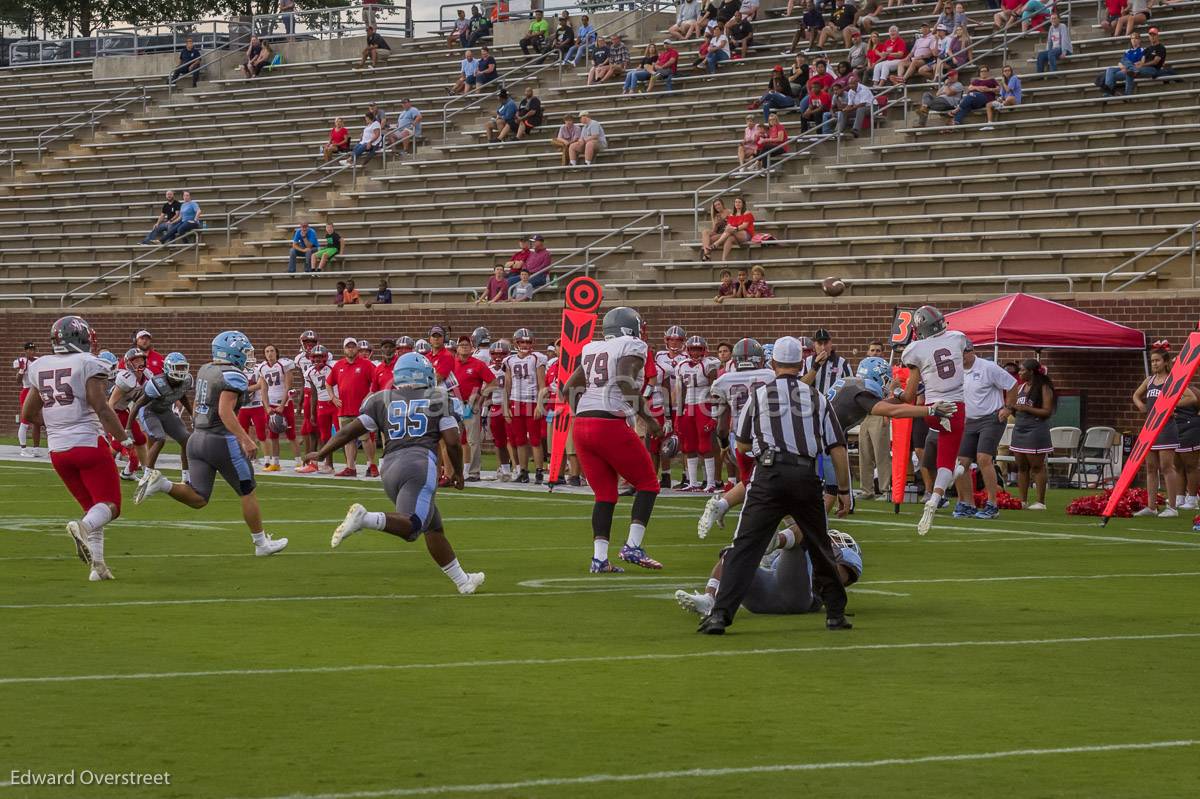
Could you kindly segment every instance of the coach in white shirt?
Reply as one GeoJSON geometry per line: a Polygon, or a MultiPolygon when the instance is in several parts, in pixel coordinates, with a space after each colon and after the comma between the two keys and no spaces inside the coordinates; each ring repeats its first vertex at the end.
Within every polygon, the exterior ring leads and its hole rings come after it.
{"type": "Polygon", "coordinates": [[[994,463],[1000,441],[1016,401],[1017,383],[1015,378],[994,361],[977,357],[971,346],[963,352],[964,376],[964,392],[967,421],[957,461],[963,472],[955,481],[961,508],[963,503],[973,507],[973,502],[964,501],[973,496],[973,486],[969,476],[969,467],[974,460],[982,474],[987,496],[987,505],[975,514],[975,518],[988,519],[998,516],[997,496],[998,484],[994,463]]]}

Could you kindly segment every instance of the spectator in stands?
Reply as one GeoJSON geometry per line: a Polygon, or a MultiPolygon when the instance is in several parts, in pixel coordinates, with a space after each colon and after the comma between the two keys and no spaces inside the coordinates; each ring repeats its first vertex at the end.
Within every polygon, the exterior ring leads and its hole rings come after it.
{"type": "Polygon", "coordinates": [[[323,162],[328,162],[338,155],[347,153],[350,149],[349,139],[350,135],[342,117],[337,117],[334,121],[327,144],[323,147],[323,162]]]}
{"type": "Polygon", "coordinates": [[[356,287],[354,279],[348,279],[345,284],[344,290],[342,294],[342,299],[340,304],[345,305],[349,305],[360,304],[360,294],[356,287]]]}
{"type": "Polygon", "coordinates": [[[609,62],[613,72],[612,77],[617,78],[622,78],[625,71],[630,67],[630,54],[628,48],[624,43],[620,34],[615,33],[610,36],[610,51],[609,62]]]}
{"type": "Polygon", "coordinates": [[[1143,63],[1135,72],[1135,77],[1142,78],[1157,78],[1174,75],[1175,71],[1167,66],[1166,57],[1167,53],[1166,48],[1161,42],[1158,28],[1152,26],[1148,32],[1150,44],[1144,48],[1143,63]]]}
{"type": "Polygon", "coordinates": [[[727,298],[736,298],[741,296],[740,292],[741,286],[734,283],[731,272],[727,268],[720,271],[720,280],[714,302],[718,304],[722,303],[727,298]]]}
{"type": "Polygon", "coordinates": [[[535,234],[530,237],[533,248],[523,267],[529,272],[532,284],[536,287],[540,287],[546,283],[550,276],[550,269],[552,258],[550,253],[546,248],[543,236],[539,234],[535,234]]]}
{"type": "Polygon", "coordinates": [[[530,280],[531,276],[528,269],[521,269],[518,281],[509,288],[508,293],[508,299],[513,302],[526,301],[532,299],[537,288],[530,280]]]}
{"type": "Polygon", "coordinates": [[[738,11],[741,5],[740,0],[722,0],[717,7],[715,19],[710,18],[710,21],[716,21],[721,31],[726,32],[728,25],[738,11]]]}
{"type": "Polygon", "coordinates": [[[385,60],[391,55],[390,46],[371,24],[366,27],[366,45],[362,53],[359,69],[369,67],[373,69],[377,66],[380,53],[382,50],[385,60]]]}
{"type": "Polygon", "coordinates": [[[937,18],[934,27],[939,25],[945,26],[948,31],[951,31],[958,27],[969,28],[972,22],[967,15],[963,3],[960,2],[955,4],[951,12],[949,3],[947,3],[944,10],[937,18]]]}
{"type": "Polygon", "coordinates": [[[541,126],[543,119],[542,101],[535,96],[533,86],[528,86],[525,90],[524,97],[518,105],[516,121],[516,138],[521,139],[535,132],[537,128],[541,126]]]}
{"type": "Polygon", "coordinates": [[[709,37],[704,46],[705,50],[701,60],[696,63],[697,68],[701,63],[709,74],[714,74],[717,70],[719,64],[731,57],[728,37],[715,21],[709,21],[707,32],[709,37]]]}
{"type": "Polygon", "coordinates": [[[455,86],[448,92],[452,94],[465,94],[474,90],[477,84],[477,77],[478,63],[471,49],[466,49],[460,65],[460,74],[455,86]]]}
{"type": "MultiPolygon", "coordinates": [[[[805,9],[798,24],[789,47],[782,52],[783,56],[789,56],[796,52],[802,37],[806,43],[806,50],[811,50],[815,48],[817,38],[825,27],[826,23],[819,6],[814,0],[806,0],[805,9]]],[[[790,0],[787,15],[791,15],[792,0],[790,0]]]]}
{"type": "Polygon", "coordinates": [[[795,107],[796,103],[793,87],[784,72],[783,67],[778,65],[773,68],[772,75],[768,83],[767,91],[756,101],[748,106],[752,110],[762,106],[764,125],[768,122],[770,113],[775,109],[795,107]]]}
{"type": "Polygon", "coordinates": [[[575,42],[567,51],[564,61],[569,63],[573,66],[578,66],[581,60],[586,60],[596,45],[597,39],[597,33],[595,27],[590,24],[589,16],[583,15],[581,19],[581,24],[575,35],[575,42]]]}
{"type": "Polygon", "coordinates": [[[466,16],[464,8],[457,11],[457,20],[454,22],[453,27],[447,37],[447,47],[452,50],[456,48],[464,45],[469,32],[470,23],[466,16]]]}
{"type": "Polygon", "coordinates": [[[313,255],[313,267],[315,272],[323,272],[331,260],[336,257],[343,251],[344,243],[343,239],[335,230],[332,222],[327,222],[325,226],[324,241],[313,255]]]}
{"type": "Polygon", "coordinates": [[[817,49],[825,48],[827,39],[842,40],[844,47],[850,48],[852,39],[852,34],[857,31],[853,24],[857,15],[857,9],[855,5],[844,0],[836,0],[836,4],[829,17],[825,27],[818,36],[817,49]]]}
{"type": "MultiPolygon", "coordinates": [[[[701,261],[710,261],[710,255],[716,241],[726,229],[729,212],[720,198],[714,199],[710,207],[710,223],[707,229],[701,231],[701,261]]],[[[748,121],[753,121],[754,117],[748,117],[748,121]]]]}
{"type": "Polygon", "coordinates": [[[860,83],[856,75],[852,73],[849,77],[845,93],[845,107],[837,114],[837,126],[836,131],[840,134],[845,132],[847,121],[853,119],[850,129],[851,134],[856,137],[871,124],[871,115],[874,105],[874,97],[870,89],[860,83]]]}
{"type": "Polygon", "coordinates": [[[544,19],[543,10],[536,9],[527,31],[527,35],[520,39],[519,43],[524,55],[529,56],[532,50],[534,54],[540,54],[546,51],[550,34],[549,22],[544,19]]]}
{"type": "Polygon", "coordinates": [[[338,281],[335,286],[335,291],[334,304],[339,307],[342,307],[343,303],[344,295],[346,288],[346,283],[343,281],[338,281]]]}
{"type": "MultiPolygon", "coordinates": [[[[1021,10],[1024,7],[1026,0],[1001,0],[1001,8],[993,17],[993,24],[994,30],[998,30],[1010,27],[1019,19],[1021,10]]],[[[1123,3],[1126,0],[1119,0],[1123,3]]]]}
{"type": "Polygon", "coordinates": [[[912,79],[915,74],[927,78],[931,78],[936,66],[938,43],[936,36],[932,33],[929,24],[921,24],[919,36],[914,40],[912,48],[900,64],[896,75],[892,79],[894,83],[904,83],[912,79]]]}
{"type": "Polygon", "coordinates": [[[667,92],[673,92],[673,80],[678,70],[679,52],[672,46],[671,41],[668,39],[663,41],[662,46],[660,47],[657,61],[651,66],[649,79],[647,84],[646,93],[651,93],[655,91],[657,81],[661,79],[665,82],[667,92]]]}
{"type": "Polygon", "coordinates": [[[1059,58],[1071,55],[1072,47],[1069,27],[1062,22],[1058,13],[1054,11],[1051,15],[1049,25],[1047,29],[1046,48],[1036,54],[1036,67],[1038,74],[1047,71],[1053,72],[1057,70],[1059,58]]]}
{"type": "MultiPolygon", "coordinates": [[[[1022,8],[1020,17],[1021,23],[1021,32],[1025,33],[1029,31],[1031,27],[1039,24],[1045,20],[1045,14],[1051,8],[1040,0],[1028,0],[1022,8]]],[[[1140,2],[1144,4],[1147,0],[1133,0],[1134,4],[1140,2]]]]}
{"type": "Polygon", "coordinates": [[[483,291],[475,300],[476,304],[501,302],[508,300],[508,282],[505,276],[505,267],[497,264],[494,268],[494,274],[489,279],[483,291]]]}
{"type": "Polygon", "coordinates": [[[185,41],[185,46],[179,53],[178,60],[179,64],[172,72],[169,78],[169,85],[174,86],[178,79],[191,72],[193,88],[197,86],[201,61],[201,52],[195,45],[192,37],[188,36],[185,41]]]}
{"type": "Polygon", "coordinates": [[[801,133],[806,133],[812,125],[821,125],[825,113],[832,109],[831,94],[813,79],[809,85],[809,92],[802,106],[801,119],[801,133]]]}
{"type": "Polygon", "coordinates": [[[311,228],[307,220],[302,220],[294,233],[289,251],[289,262],[288,273],[295,273],[297,260],[303,257],[304,267],[304,272],[312,272],[314,255],[319,247],[318,237],[315,230],[311,228]]]}
{"type": "Polygon", "coordinates": [[[295,0],[278,0],[277,8],[282,24],[287,35],[287,42],[295,42],[295,13],[296,4],[295,0]]]}
{"type": "Polygon", "coordinates": [[[811,71],[806,55],[802,53],[797,53],[794,58],[794,62],[790,73],[786,73],[793,91],[793,96],[800,97],[805,95],[811,71]]]}
{"type": "Polygon", "coordinates": [[[944,46],[938,68],[942,70],[952,67],[958,70],[971,60],[971,37],[965,28],[959,26],[948,39],[944,40],[944,46]]]}
{"type": "Polygon", "coordinates": [[[861,80],[869,80],[874,68],[875,64],[883,58],[882,41],[877,31],[869,34],[867,38],[866,47],[866,64],[862,71],[861,80]]]}
{"type": "Polygon", "coordinates": [[[1128,0],[1104,0],[1105,12],[1105,17],[1101,21],[1101,26],[1104,31],[1106,36],[1112,36],[1116,35],[1116,25],[1124,15],[1128,0]]]}
{"type": "MultiPolygon", "coordinates": [[[[370,111],[364,114],[364,126],[359,143],[352,149],[352,157],[355,162],[361,161],[364,165],[377,152],[382,141],[382,127],[380,123],[370,111]]],[[[345,165],[349,163],[348,159],[343,159],[341,163],[345,165]]]]}
{"type": "Polygon", "coordinates": [[[183,201],[180,207],[177,220],[164,232],[161,241],[165,243],[176,240],[201,227],[202,212],[197,202],[193,200],[190,192],[185,190],[182,196],[183,201]]]}
{"type": "Polygon", "coordinates": [[[607,141],[604,130],[600,123],[592,118],[589,112],[585,111],[580,113],[580,137],[569,146],[569,162],[570,166],[576,166],[579,156],[583,156],[586,166],[591,166],[596,155],[607,148],[607,141]]]}
{"type": "Polygon", "coordinates": [[[760,0],[741,0],[738,12],[744,20],[752,21],[756,20],[760,9],[760,0]]]}
{"type": "Polygon", "coordinates": [[[700,20],[702,13],[702,4],[697,0],[680,0],[677,10],[675,23],[668,28],[668,36],[676,40],[683,40],[697,37],[701,31],[700,20]]]}
{"type": "Polygon", "coordinates": [[[1019,105],[1022,99],[1022,89],[1021,82],[1011,66],[1006,64],[1002,68],[1002,78],[1000,82],[1000,96],[986,107],[987,123],[981,130],[993,130],[994,114],[1004,108],[1019,105]]]}
{"type": "Polygon", "coordinates": [[[402,98],[402,111],[397,120],[396,127],[393,135],[398,142],[400,151],[415,152],[416,140],[422,136],[422,129],[421,125],[422,115],[419,109],[414,106],[410,98],[402,98]]]}
{"type": "Polygon", "coordinates": [[[749,54],[749,50],[753,45],[753,27],[749,18],[744,16],[739,12],[731,22],[727,29],[731,47],[734,59],[745,59],[749,54]]]}
{"type": "Polygon", "coordinates": [[[732,211],[727,218],[727,225],[719,237],[714,241],[709,249],[709,253],[718,246],[722,247],[722,261],[728,261],[734,246],[748,245],[754,237],[754,215],[748,210],[747,203],[744,197],[739,196],[734,199],[732,211]]]}
{"type": "Polygon", "coordinates": [[[873,79],[875,87],[882,87],[893,71],[897,70],[907,55],[907,46],[900,34],[899,28],[894,25],[889,28],[889,36],[881,45],[879,51],[881,57],[873,67],[873,79]]]}
{"type": "Polygon", "coordinates": [[[141,243],[145,245],[151,244],[153,240],[160,239],[165,232],[178,220],[181,203],[175,199],[175,194],[173,190],[166,190],[165,199],[154,225],[144,238],[141,243]]]}
{"type": "Polygon", "coordinates": [[[763,167],[770,168],[772,156],[780,155],[788,151],[788,134],[777,113],[772,113],[769,117],[759,144],[759,153],[763,167]]]}
{"type": "Polygon", "coordinates": [[[834,132],[836,128],[836,122],[845,116],[849,103],[846,93],[846,87],[844,83],[835,83],[830,90],[830,107],[822,114],[817,133],[823,135],[834,132]]]}
{"type": "Polygon", "coordinates": [[[580,137],[580,127],[575,124],[575,118],[573,114],[568,113],[564,115],[562,124],[551,142],[554,147],[559,150],[561,159],[561,166],[566,167],[569,162],[569,152],[571,144],[580,137]]]}
{"type": "Polygon", "coordinates": [[[565,10],[559,20],[559,24],[554,33],[554,48],[558,53],[560,61],[566,62],[566,55],[574,45],[575,41],[575,31],[565,10]]]}
{"type": "Polygon", "coordinates": [[[1132,95],[1134,91],[1134,79],[1135,71],[1143,65],[1145,52],[1141,45],[1140,34],[1135,32],[1129,38],[1130,47],[1124,52],[1117,66],[1107,68],[1103,74],[1101,89],[1105,96],[1112,96],[1115,92],[1115,84],[1118,77],[1123,78],[1125,96],[1132,95]]]}
{"type": "Polygon", "coordinates": [[[632,68],[626,73],[623,88],[622,95],[633,94],[639,82],[648,81],[652,65],[656,63],[658,58],[657,46],[651,41],[646,46],[638,65],[632,68]]]}
{"type": "Polygon", "coordinates": [[[476,61],[476,71],[475,75],[476,87],[480,89],[497,79],[499,75],[497,68],[496,59],[492,56],[490,48],[483,45],[480,49],[480,54],[476,61]]]}
{"type": "Polygon", "coordinates": [[[386,278],[380,278],[374,301],[365,301],[365,306],[369,308],[374,304],[392,304],[393,300],[393,296],[386,278]]]}
{"type": "Polygon", "coordinates": [[[990,69],[985,63],[979,66],[977,76],[972,79],[962,100],[954,116],[951,124],[955,126],[960,125],[972,111],[986,108],[992,102],[997,99],[999,92],[999,84],[990,74],[990,69]]]}
{"type": "Polygon", "coordinates": [[[255,36],[251,36],[241,67],[247,79],[253,78],[260,74],[261,70],[269,63],[273,54],[269,44],[255,36]]]}
{"type": "Polygon", "coordinates": [[[753,115],[747,115],[746,120],[746,126],[744,130],[742,139],[738,146],[738,161],[744,170],[756,167],[755,161],[758,151],[758,144],[764,135],[764,131],[762,126],[753,115]]]}
{"type": "Polygon", "coordinates": [[[477,7],[472,6],[468,29],[468,35],[465,44],[468,47],[474,47],[479,46],[482,40],[490,36],[492,31],[492,22],[482,15],[477,7]]]}
{"type": "Polygon", "coordinates": [[[765,276],[765,268],[761,265],[754,265],[750,271],[751,280],[744,290],[744,297],[749,298],[770,298],[774,297],[774,293],[765,276]]]}
{"type": "Polygon", "coordinates": [[[602,83],[611,79],[622,72],[611,62],[612,48],[608,39],[600,39],[592,52],[593,65],[588,72],[587,85],[592,85],[602,83]]]}
{"type": "Polygon", "coordinates": [[[951,69],[945,75],[936,93],[925,92],[917,111],[919,127],[924,127],[927,122],[928,114],[932,111],[943,113],[955,111],[961,102],[964,88],[958,77],[957,69],[951,69]]]}
{"type": "Polygon", "coordinates": [[[498,94],[499,105],[493,117],[487,120],[484,127],[486,140],[490,143],[502,142],[516,134],[518,106],[510,97],[506,89],[501,89],[498,94]]]}
{"type": "Polygon", "coordinates": [[[856,32],[863,31],[869,33],[873,30],[874,26],[881,24],[881,17],[880,12],[882,5],[881,0],[862,0],[859,5],[859,10],[854,25],[856,32]]]}

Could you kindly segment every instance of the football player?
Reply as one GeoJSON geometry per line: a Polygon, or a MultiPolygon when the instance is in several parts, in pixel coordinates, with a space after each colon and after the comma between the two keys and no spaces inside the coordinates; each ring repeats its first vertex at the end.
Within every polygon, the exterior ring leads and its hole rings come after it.
{"type": "Polygon", "coordinates": [[[59,318],[51,327],[52,354],[38,358],[28,374],[34,390],[28,393],[21,409],[21,419],[27,423],[40,415],[46,426],[48,447],[53,468],[85,512],[80,520],[67,522],[66,529],[73,539],[78,557],[90,566],[89,581],[114,579],[104,557],[104,526],[119,516],[121,505],[120,483],[110,449],[103,441],[104,433],[131,446],[115,413],[103,398],[110,365],[92,354],[96,337],[87,322],[75,315],[59,318]]]}
{"type": "Polygon", "coordinates": [[[475,329],[471,334],[471,338],[474,349],[473,356],[486,364],[490,364],[491,360],[490,348],[491,346],[491,337],[488,328],[480,326],[475,329]]]}
{"type": "MultiPolygon", "coordinates": [[[[776,533],[754,576],[751,587],[742,602],[743,607],[755,614],[796,614],[816,612],[822,608],[822,601],[813,591],[811,562],[808,554],[801,546],[797,546],[798,532],[794,525],[776,533]]],[[[852,536],[831,528],[828,532],[832,543],[838,574],[844,586],[852,585],[862,577],[863,563],[860,549],[852,536]]],[[[723,560],[728,547],[720,553],[703,593],[693,593],[681,590],[675,591],[675,599],[682,608],[703,617],[712,612],[723,569],[723,560]]]]}
{"type": "Polygon", "coordinates": [[[135,346],[126,352],[124,358],[124,367],[118,370],[115,377],[113,390],[109,393],[108,404],[115,412],[123,428],[129,428],[133,444],[129,446],[129,459],[119,478],[126,480],[138,479],[134,473],[139,467],[139,462],[144,463],[148,455],[146,447],[147,441],[143,431],[137,420],[129,414],[128,406],[148,379],[154,375],[145,368],[145,354],[135,346]]]}
{"type": "MultiPolygon", "coordinates": [[[[315,345],[309,355],[309,365],[303,373],[306,395],[312,395],[312,404],[313,428],[322,446],[331,438],[335,423],[336,413],[328,383],[331,367],[328,362],[329,351],[322,345],[315,345]]],[[[298,471],[302,473],[313,473],[334,474],[332,455],[319,466],[314,462],[306,462],[298,471]]]]}
{"type": "Polygon", "coordinates": [[[904,401],[909,404],[916,400],[919,388],[923,383],[925,402],[932,404],[946,402],[955,404],[956,410],[949,418],[949,425],[944,425],[938,441],[937,471],[932,492],[926,502],[917,530],[919,535],[925,535],[932,525],[933,519],[947,488],[954,480],[957,457],[965,427],[965,406],[963,353],[971,343],[962,332],[948,330],[945,316],[933,306],[923,305],[914,312],[912,322],[915,340],[904,349],[901,359],[902,365],[911,368],[904,394],[904,401]]]}
{"type": "Polygon", "coordinates": [[[531,455],[536,468],[535,482],[540,485],[544,479],[544,454],[542,432],[545,409],[542,403],[547,359],[542,353],[535,351],[532,331],[522,327],[514,333],[513,342],[517,350],[507,356],[504,363],[506,374],[504,388],[506,395],[503,407],[509,442],[515,449],[519,466],[516,482],[530,483],[528,467],[531,455]]]}
{"type": "Polygon", "coordinates": [[[464,486],[463,463],[459,426],[448,392],[437,385],[434,366],[423,356],[411,352],[398,359],[394,368],[393,388],[374,393],[362,405],[358,416],[342,426],[336,435],[308,458],[317,459],[327,457],[339,447],[360,436],[383,432],[385,440],[382,467],[382,484],[396,512],[370,512],[360,504],[353,504],[332,535],[330,546],[336,548],[348,537],[364,529],[382,530],[412,543],[424,533],[427,550],[442,570],[454,583],[461,594],[473,594],[485,580],[484,572],[467,573],[460,564],[446,536],[435,498],[438,482],[438,441],[444,441],[452,464],[452,485],[460,491],[464,486]]]}
{"type": "MultiPolygon", "coordinates": [[[[317,334],[312,330],[306,330],[301,334],[300,339],[301,350],[294,359],[296,370],[302,378],[302,409],[303,420],[300,431],[303,442],[305,452],[316,449],[317,445],[316,412],[311,388],[303,378],[311,364],[310,353],[319,343],[317,334]]],[[[296,463],[296,472],[306,472],[309,464],[296,463]]]]}
{"type": "MultiPolygon", "coordinates": [[[[688,357],[683,349],[686,336],[684,328],[678,325],[673,325],[667,328],[664,337],[665,349],[657,352],[654,357],[659,389],[658,396],[652,400],[652,408],[656,405],[662,408],[668,423],[663,425],[664,433],[668,435],[675,429],[679,408],[673,405],[675,394],[676,366],[688,357]]],[[[671,488],[671,455],[664,464],[656,447],[654,453],[658,462],[656,467],[661,476],[661,488],[671,488]]],[[[682,490],[690,484],[685,475],[675,487],[682,490]]]]}
{"type": "Polygon", "coordinates": [[[251,533],[256,556],[270,556],[286,548],[288,538],[275,540],[264,530],[257,496],[252,462],[258,445],[238,421],[238,407],[251,393],[247,364],[254,351],[249,339],[240,331],[226,331],[217,335],[211,343],[212,361],[198,370],[193,408],[194,431],[187,443],[190,482],[171,483],[156,469],[146,469],[135,491],[135,504],[140,504],[150,496],[161,492],[194,509],[201,509],[207,505],[213,489],[215,476],[219,473],[241,499],[243,518],[251,533]]]}
{"type": "Polygon", "coordinates": [[[141,387],[129,407],[125,439],[133,438],[128,424],[140,423],[150,439],[150,443],[145,462],[146,468],[154,468],[168,436],[181,446],[181,480],[186,483],[189,477],[186,445],[190,436],[184,423],[175,410],[176,402],[180,403],[188,413],[192,415],[192,403],[187,394],[193,390],[193,383],[187,358],[178,352],[171,352],[164,358],[164,372],[150,377],[141,387]]]}
{"type": "MultiPolygon", "coordinates": [[[[17,380],[20,387],[18,408],[22,408],[32,386],[28,380],[28,371],[31,365],[38,357],[36,344],[32,342],[26,342],[23,347],[22,354],[15,359],[12,365],[17,373],[17,380]]],[[[36,418],[29,422],[20,421],[18,429],[18,442],[20,446],[20,456],[30,458],[40,456],[39,448],[41,441],[41,423],[36,418]],[[29,449],[27,445],[32,430],[33,448],[29,449]]]]}
{"type": "Polygon", "coordinates": [[[709,403],[710,387],[716,379],[719,363],[715,357],[709,355],[705,339],[699,335],[688,338],[685,346],[686,358],[675,366],[675,396],[674,407],[680,409],[674,425],[679,435],[681,448],[685,456],[688,484],[683,490],[692,491],[717,492],[715,461],[712,439],[716,426],[709,403]],[[704,461],[706,481],[701,485],[698,474],[701,457],[704,461]]]}
{"type": "Polygon", "coordinates": [[[607,312],[602,325],[604,340],[586,343],[581,353],[580,364],[561,389],[570,404],[574,420],[574,440],[583,474],[596,497],[592,515],[593,554],[590,566],[591,573],[611,573],[624,571],[610,563],[608,553],[612,522],[618,497],[618,477],[624,478],[635,490],[627,539],[619,554],[620,559],[643,568],[662,569],[662,564],[648,556],[643,547],[644,536],[660,487],[650,457],[631,424],[634,417],[640,417],[651,435],[660,435],[660,428],[648,410],[641,388],[648,349],[641,337],[641,318],[633,308],[618,307],[607,312]]]}
{"type": "Polygon", "coordinates": [[[264,396],[265,382],[259,375],[257,361],[252,349],[247,355],[245,362],[245,376],[247,380],[248,389],[238,412],[238,424],[248,432],[252,429],[257,442],[256,453],[262,448],[263,443],[266,439],[267,419],[264,396]]]}
{"type": "Polygon", "coordinates": [[[284,434],[291,443],[293,458],[297,465],[301,463],[295,434],[295,408],[289,397],[288,387],[292,370],[296,368],[295,362],[290,359],[280,357],[279,349],[271,343],[264,347],[264,361],[258,365],[258,376],[263,385],[262,392],[268,417],[265,472],[280,472],[280,435],[284,434]]]}
{"type": "Polygon", "coordinates": [[[489,350],[491,358],[489,365],[495,378],[491,385],[489,400],[489,427],[499,462],[496,479],[502,482],[510,481],[513,476],[510,464],[515,458],[511,451],[504,408],[507,380],[507,372],[504,361],[511,352],[511,345],[502,339],[491,344],[489,350]]]}

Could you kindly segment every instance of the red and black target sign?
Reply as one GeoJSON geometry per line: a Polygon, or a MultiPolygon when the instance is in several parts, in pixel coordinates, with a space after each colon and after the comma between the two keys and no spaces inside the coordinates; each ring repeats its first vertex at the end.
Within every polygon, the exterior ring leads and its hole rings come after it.
{"type": "Polygon", "coordinates": [[[595,280],[589,277],[580,277],[574,279],[568,284],[565,295],[566,306],[571,309],[586,312],[594,312],[599,306],[602,300],[603,294],[602,286],[595,280]]]}

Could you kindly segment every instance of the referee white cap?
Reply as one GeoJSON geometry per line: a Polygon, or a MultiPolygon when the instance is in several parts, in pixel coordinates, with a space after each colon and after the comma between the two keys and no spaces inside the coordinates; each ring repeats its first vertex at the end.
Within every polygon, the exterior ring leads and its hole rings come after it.
{"type": "Polygon", "coordinates": [[[773,346],[771,356],[772,361],[777,364],[788,364],[792,365],[799,364],[804,360],[801,343],[795,336],[784,336],[776,340],[773,346]]]}

